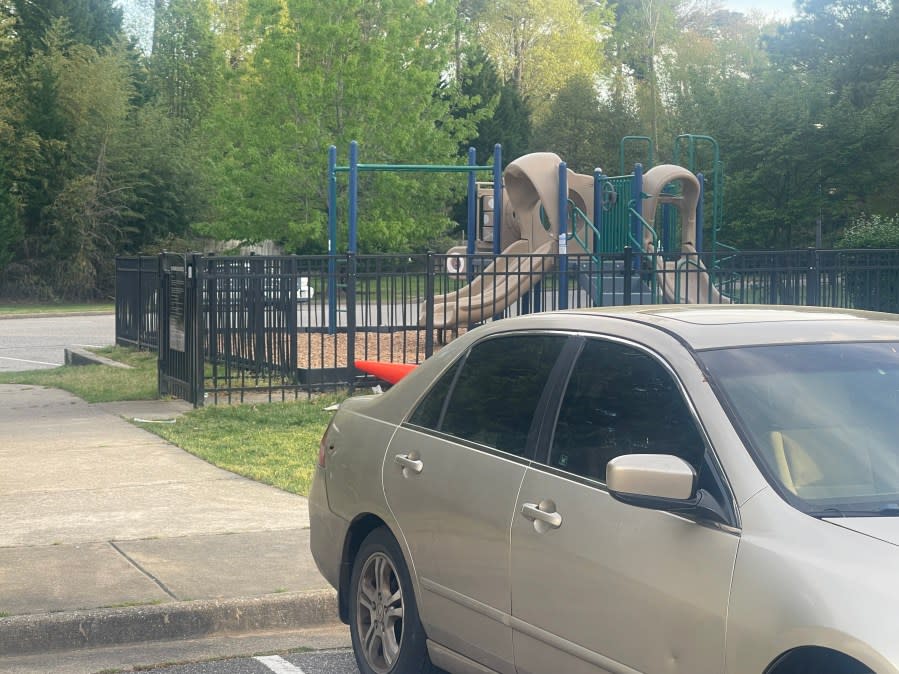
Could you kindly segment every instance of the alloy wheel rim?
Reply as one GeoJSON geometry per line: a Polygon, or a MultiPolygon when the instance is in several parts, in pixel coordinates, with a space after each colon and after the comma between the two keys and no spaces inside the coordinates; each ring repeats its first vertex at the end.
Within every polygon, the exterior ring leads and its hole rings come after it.
{"type": "Polygon", "coordinates": [[[361,573],[357,593],[357,629],[360,639],[363,656],[370,667],[379,674],[386,674],[391,671],[399,656],[402,643],[404,606],[402,589],[396,569],[389,557],[379,552],[370,556],[366,561],[361,573]]]}

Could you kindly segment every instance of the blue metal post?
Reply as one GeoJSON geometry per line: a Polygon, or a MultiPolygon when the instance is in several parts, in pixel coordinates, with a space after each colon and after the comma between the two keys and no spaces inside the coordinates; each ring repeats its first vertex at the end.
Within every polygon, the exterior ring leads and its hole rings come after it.
{"type": "Polygon", "coordinates": [[[568,308],[568,271],[567,248],[568,214],[568,194],[567,165],[564,161],[559,164],[559,188],[558,192],[559,202],[558,208],[559,228],[558,236],[559,248],[559,309],[563,310],[568,308]]]}
{"type": "Polygon", "coordinates": [[[336,186],[336,146],[330,145],[328,153],[328,271],[328,279],[327,283],[328,293],[328,334],[335,334],[337,315],[336,281],[335,276],[336,272],[337,236],[336,211],[337,207],[336,198],[337,191],[336,186]]]}
{"type": "Polygon", "coordinates": [[[348,233],[348,252],[355,254],[357,251],[357,228],[358,206],[358,141],[351,141],[350,146],[349,189],[348,233]]]}
{"type": "MultiPolygon", "coordinates": [[[[473,170],[468,173],[467,196],[467,253],[470,255],[475,252],[475,244],[477,236],[477,195],[476,176],[473,170]]],[[[470,147],[468,151],[468,166],[476,166],[476,148],[470,147]]]]}
{"type": "MultiPolygon", "coordinates": [[[[466,263],[466,274],[469,284],[473,279],[473,253],[474,255],[478,229],[477,216],[477,188],[475,171],[471,170],[468,174],[467,194],[468,198],[467,231],[466,252],[469,257],[466,263]]],[[[468,166],[476,166],[476,149],[473,147],[469,147],[468,154],[468,166]]]]}
{"type": "Polygon", "coordinates": [[[494,148],[493,169],[494,195],[493,255],[498,255],[502,252],[501,243],[502,213],[503,195],[502,170],[502,149],[500,144],[496,144],[494,148]]]}
{"type": "Polygon", "coordinates": [[[696,209],[696,228],[694,244],[698,252],[703,252],[703,238],[704,216],[703,206],[704,198],[704,177],[702,173],[698,173],[697,178],[699,182],[699,197],[696,209]]]}

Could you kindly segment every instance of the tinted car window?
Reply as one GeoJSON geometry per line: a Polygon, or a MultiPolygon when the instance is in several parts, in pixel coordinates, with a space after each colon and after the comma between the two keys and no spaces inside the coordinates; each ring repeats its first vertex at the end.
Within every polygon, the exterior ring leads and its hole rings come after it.
{"type": "Polygon", "coordinates": [[[410,418],[410,423],[427,428],[439,429],[446,399],[459,368],[458,360],[454,365],[437,380],[410,418]]]}
{"type": "Polygon", "coordinates": [[[446,372],[417,408],[409,421],[467,440],[519,455],[525,452],[529,432],[536,409],[548,378],[567,338],[560,335],[514,335],[489,339],[475,345],[460,366],[461,371],[452,386],[454,371],[446,372]],[[440,411],[447,390],[453,387],[441,416],[440,411]]]}
{"type": "Polygon", "coordinates": [[[673,454],[690,462],[700,472],[704,452],[704,443],[691,414],[672,376],[656,359],[641,351],[626,345],[598,340],[588,340],[578,358],[567,385],[553,436],[549,458],[550,465],[563,470],[604,482],[607,462],[616,456],[633,453],[673,454]]]}

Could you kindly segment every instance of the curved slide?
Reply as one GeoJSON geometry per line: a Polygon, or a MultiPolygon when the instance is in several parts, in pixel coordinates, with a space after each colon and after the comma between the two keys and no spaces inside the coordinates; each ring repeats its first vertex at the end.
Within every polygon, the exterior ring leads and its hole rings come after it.
{"type": "Polygon", "coordinates": [[[688,242],[682,244],[681,259],[674,261],[666,261],[662,255],[654,257],[659,286],[666,303],[684,304],[688,303],[701,304],[730,304],[732,300],[720,292],[711,282],[710,277],[694,246],[688,242]]]}
{"type": "MultiPolygon", "coordinates": [[[[439,329],[453,329],[482,321],[501,312],[530,290],[554,264],[555,241],[548,241],[531,253],[528,240],[521,239],[516,241],[502,251],[501,255],[468,284],[451,293],[435,297],[434,316],[434,328],[439,329]]],[[[425,324],[426,303],[421,303],[419,310],[419,324],[425,324]]]]}
{"type": "MultiPolygon", "coordinates": [[[[707,269],[703,264],[693,243],[696,235],[696,209],[701,193],[698,178],[687,169],[676,165],[659,165],[649,170],[644,176],[644,190],[647,196],[644,202],[643,216],[647,222],[654,223],[657,206],[662,203],[670,203],[679,211],[682,225],[681,230],[680,259],[667,262],[662,255],[654,255],[658,284],[666,303],[728,304],[733,301],[721,293],[712,283],[707,269]],[[664,194],[664,187],[673,182],[679,183],[682,191],[681,196],[664,194]]],[[[649,228],[644,228],[644,251],[654,252],[654,242],[649,228]]]]}

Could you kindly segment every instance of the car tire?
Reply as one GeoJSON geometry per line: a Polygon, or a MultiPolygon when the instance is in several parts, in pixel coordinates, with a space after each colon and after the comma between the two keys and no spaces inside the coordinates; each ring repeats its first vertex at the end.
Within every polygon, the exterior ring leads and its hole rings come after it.
{"type": "Polygon", "coordinates": [[[349,617],[351,637],[357,665],[362,674],[430,674],[438,671],[431,663],[427,654],[426,637],[420,621],[410,576],[397,541],[386,528],[382,527],[372,531],[363,541],[354,561],[350,587],[349,617]]]}

